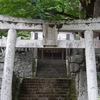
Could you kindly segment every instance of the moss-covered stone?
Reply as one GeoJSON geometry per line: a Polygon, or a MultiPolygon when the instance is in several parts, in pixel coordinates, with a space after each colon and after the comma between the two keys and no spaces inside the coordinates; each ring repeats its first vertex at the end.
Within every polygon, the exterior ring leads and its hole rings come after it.
{"type": "Polygon", "coordinates": [[[37,68],[35,59],[33,59],[32,70],[32,76],[34,77],[36,72],[36,68],[37,68]]]}
{"type": "Polygon", "coordinates": [[[21,84],[20,79],[15,76],[15,74],[13,74],[12,87],[12,100],[18,100],[19,95],[20,91],[21,84]]]}
{"type": "Polygon", "coordinates": [[[70,91],[71,96],[70,94],[70,96],[71,100],[77,100],[76,95],[75,82],[75,80],[71,80],[70,91]]]}

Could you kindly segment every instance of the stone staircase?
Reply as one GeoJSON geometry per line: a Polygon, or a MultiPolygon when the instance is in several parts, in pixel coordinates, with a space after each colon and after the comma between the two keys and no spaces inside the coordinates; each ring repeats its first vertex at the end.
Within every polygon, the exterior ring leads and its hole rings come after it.
{"type": "Polygon", "coordinates": [[[73,82],[69,79],[59,79],[51,78],[53,79],[49,78],[33,78],[35,79],[30,78],[28,79],[23,79],[23,81],[21,85],[21,89],[20,93],[19,98],[18,100],[76,100],[75,97],[75,95],[74,96],[73,98],[73,93],[75,94],[75,93],[75,89],[71,87],[73,87],[73,83],[72,85],[73,82]]]}
{"type": "Polygon", "coordinates": [[[66,64],[65,60],[38,60],[37,65],[37,71],[36,76],[38,77],[51,78],[66,78],[67,77],[66,64]]]}

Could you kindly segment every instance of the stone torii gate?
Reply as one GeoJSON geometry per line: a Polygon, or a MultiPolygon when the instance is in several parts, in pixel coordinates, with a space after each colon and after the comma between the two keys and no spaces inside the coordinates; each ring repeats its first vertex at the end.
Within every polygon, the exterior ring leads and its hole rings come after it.
{"type": "Polygon", "coordinates": [[[33,20],[26,19],[9,17],[0,15],[0,30],[8,30],[8,36],[7,41],[2,41],[2,38],[0,41],[0,47],[6,47],[6,51],[5,58],[4,68],[1,93],[1,100],[10,100],[12,99],[12,95],[11,91],[12,83],[13,69],[14,63],[15,47],[18,48],[85,48],[86,60],[87,82],[88,89],[88,100],[96,100],[98,99],[98,95],[97,78],[96,68],[95,55],[95,48],[100,48],[100,40],[94,40],[93,35],[94,32],[100,32],[100,18],[96,19],[81,20],[65,21],[49,21],[37,20],[31,19],[33,20]],[[35,31],[43,31],[43,40],[17,40],[16,37],[16,30],[35,31]],[[61,32],[84,32],[85,39],[81,40],[72,40],[74,41],[68,40],[59,40],[58,42],[57,35],[58,31],[61,32]],[[61,26],[63,27],[58,27],[61,26]]]}

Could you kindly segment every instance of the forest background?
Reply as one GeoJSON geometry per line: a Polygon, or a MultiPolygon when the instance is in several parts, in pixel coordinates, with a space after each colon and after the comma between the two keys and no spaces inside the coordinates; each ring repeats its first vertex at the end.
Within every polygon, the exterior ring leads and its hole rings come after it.
{"type": "MultiPolygon", "coordinates": [[[[100,16],[100,0],[0,0],[0,14],[3,15],[11,16],[16,17],[20,17],[30,19],[34,19],[51,20],[66,20],[81,19],[79,18],[83,19],[94,18],[95,16],[95,18],[100,16]]],[[[29,32],[25,32],[21,31],[17,33],[17,36],[21,36],[23,40],[24,39],[29,39],[30,37],[30,36],[29,32]]],[[[3,31],[0,31],[0,39],[3,36],[7,36],[7,32],[3,31]]]]}

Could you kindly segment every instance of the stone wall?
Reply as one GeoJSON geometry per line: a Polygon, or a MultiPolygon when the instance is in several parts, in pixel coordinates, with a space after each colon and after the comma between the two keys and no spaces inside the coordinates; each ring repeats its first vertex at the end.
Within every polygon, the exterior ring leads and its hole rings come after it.
{"type": "Polygon", "coordinates": [[[77,100],[88,100],[87,97],[87,85],[86,76],[86,72],[81,70],[78,74],[77,73],[75,80],[76,78],[76,90],[77,100]]]}
{"type": "MultiPolygon", "coordinates": [[[[88,100],[87,91],[87,84],[86,71],[82,71],[81,69],[80,73],[77,74],[75,79],[76,81],[76,90],[77,100],[88,100]]],[[[100,96],[100,80],[98,77],[98,96],[100,96]]],[[[97,75],[100,76],[100,72],[99,71],[97,75]]]]}
{"type": "MultiPolygon", "coordinates": [[[[85,63],[84,50],[81,49],[79,50],[76,49],[76,50],[72,52],[72,54],[69,59],[71,60],[69,60],[70,66],[70,74],[74,75],[74,76],[76,83],[76,90],[77,100],[88,100],[87,89],[87,85],[86,70],[86,65],[85,67],[86,64],[85,63]]],[[[98,96],[100,96],[100,49],[96,49],[95,51],[96,55],[96,63],[98,74],[97,72],[98,84],[98,96]]]]}
{"type": "Polygon", "coordinates": [[[1,95],[1,89],[2,79],[3,71],[4,61],[5,53],[5,49],[0,48],[0,97],[1,95]]]}
{"type": "MultiPolygon", "coordinates": [[[[31,77],[32,77],[33,72],[32,74],[33,60],[33,53],[29,51],[30,52],[21,51],[17,51],[15,54],[15,58],[14,62],[15,60],[14,65],[13,71],[14,69],[14,75],[15,73],[16,77],[21,78],[28,77],[26,78],[31,77]]],[[[0,78],[2,78],[3,69],[4,63],[4,59],[2,59],[4,58],[0,59],[0,78]]]]}
{"type": "Polygon", "coordinates": [[[32,77],[33,72],[32,74],[33,61],[33,57],[32,52],[27,52],[23,51],[25,52],[16,52],[15,56],[15,60],[14,71],[15,75],[19,78],[24,78],[27,77],[25,78],[31,77],[32,77]]]}
{"type": "Polygon", "coordinates": [[[18,100],[19,93],[21,85],[22,82],[20,78],[17,78],[15,74],[13,74],[12,87],[12,100],[18,100]]]}
{"type": "MultiPolygon", "coordinates": [[[[32,52],[28,51],[30,52],[20,51],[16,51],[15,56],[14,68],[14,72],[12,73],[14,73],[13,78],[13,90],[12,91],[16,90],[15,91],[17,92],[15,93],[14,91],[13,94],[13,95],[17,95],[16,94],[18,91],[16,89],[18,89],[22,79],[26,77],[29,78],[29,77],[33,77],[32,66],[33,68],[33,56],[32,52]]],[[[2,79],[3,71],[4,67],[3,69],[4,65],[4,55],[0,54],[0,91],[1,93],[1,89],[2,79]]]]}

